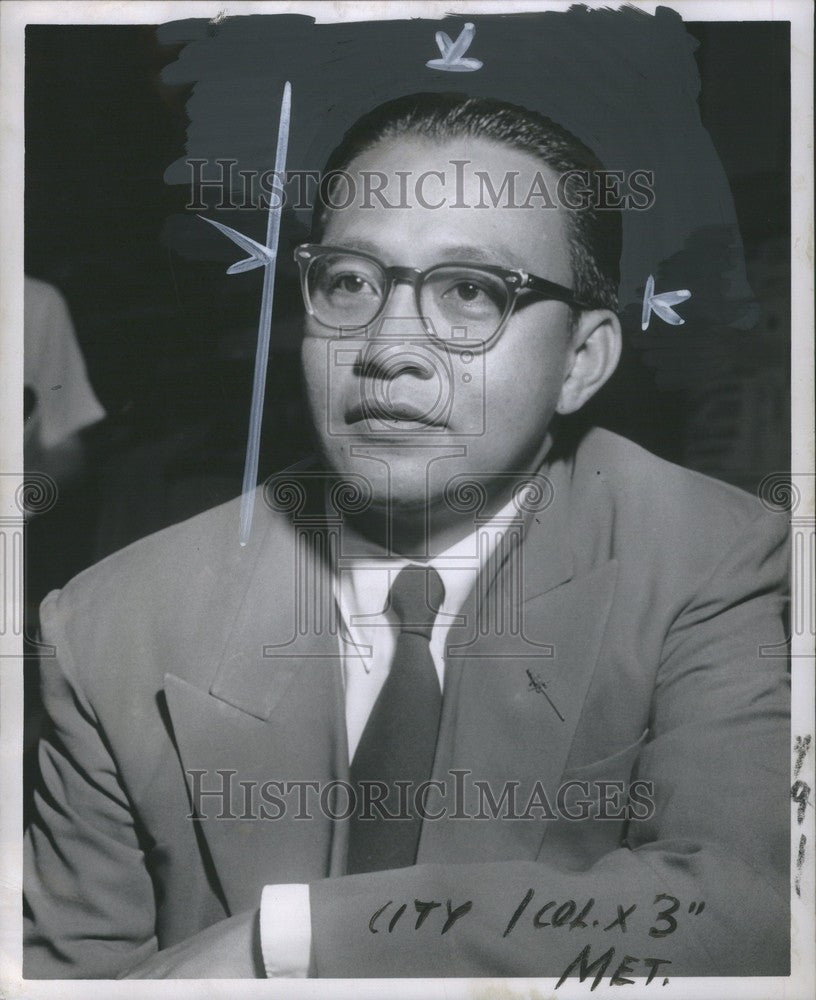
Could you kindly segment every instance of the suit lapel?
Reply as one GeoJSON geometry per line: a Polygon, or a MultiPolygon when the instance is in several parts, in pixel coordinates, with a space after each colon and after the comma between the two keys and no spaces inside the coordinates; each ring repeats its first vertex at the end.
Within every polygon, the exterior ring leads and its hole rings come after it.
{"type": "MultiPolygon", "coordinates": [[[[495,553],[480,594],[477,586],[463,609],[464,626],[452,628],[446,645],[446,670],[442,720],[433,777],[452,785],[451,771],[467,772],[458,779],[460,800],[466,814],[491,816],[487,788],[497,803],[507,788],[515,798],[515,812],[523,813],[537,786],[544,790],[547,800],[555,809],[557,790],[595,667],[614,591],[618,563],[603,556],[593,566],[576,566],[569,531],[575,513],[571,502],[573,470],[567,461],[546,470],[553,489],[553,501],[546,510],[532,512],[522,526],[510,528],[495,553]],[[475,782],[485,782],[480,794],[475,782]]],[[[509,822],[500,818],[512,807],[499,804],[499,816],[466,823],[450,818],[424,824],[418,861],[487,860],[536,857],[549,824],[541,821],[541,810],[531,812],[532,819],[509,822]]],[[[580,526],[589,531],[588,520],[580,526]]]]}
{"type": "MultiPolygon", "coordinates": [[[[313,792],[307,792],[311,821],[296,820],[296,795],[287,796],[285,815],[273,819],[278,807],[261,793],[264,782],[347,780],[348,772],[344,699],[329,565],[337,538],[327,527],[291,526],[285,518],[269,518],[252,563],[225,584],[225,607],[233,600],[226,590],[245,587],[209,688],[168,673],[164,691],[189,789],[196,779],[202,791],[227,788],[229,820],[214,818],[225,811],[222,795],[199,797],[204,837],[231,913],[257,904],[261,886],[273,881],[306,881],[344,873],[347,825],[325,817],[313,792]],[[238,817],[265,815],[270,818],[249,820],[238,817]]],[[[510,525],[462,610],[463,623],[450,629],[446,651],[445,695],[433,777],[451,784],[451,770],[465,771],[463,807],[475,815],[481,806],[474,781],[483,781],[497,800],[508,783],[515,783],[515,811],[522,812],[539,782],[552,805],[598,656],[614,590],[616,563],[600,548],[587,560],[588,540],[607,536],[574,510],[572,500],[593,495],[589,485],[577,490],[570,461],[559,461],[546,468],[554,499],[546,509],[532,511],[523,524],[510,525]],[[576,566],[575,546],[570,544],[570,527],[583,531],[581,564],[576,566]]],[[[548,825],[539,820],[458,822],[449,813],[447,819],[424,823],[417,862],[535,858],[548,825]]],[[[280,795],[279,788],[266,786],[266,796],[280,795]]],[[[188,676],[203,676],[193,665],[188,676]]]]}
{"type": "Polygon", "coordinates": [[[208,690],[168,673],[164,690],[189,790],[197,780],[201,791],[226,788],[229,804],[225,810],[223,795],[202,795],[192,804],[202,817],[202,830],[231,913],[257,904],[263,884],[278,881],[307,881],[341,871],[345,846],[320,808],[318,793],[303,787],[310,820],[297,819],[300,792],[264,784],[270,782],[325,782],[345,776],[347,755],[342,690],[333,600],[326,555],[332,538],[323,528],[295,529],[277,518],[261,543],[237,615],[227,637],[217,673],[208,690]],[[285,798],[286,810],[281,816],[273,797],[285,798]]]}

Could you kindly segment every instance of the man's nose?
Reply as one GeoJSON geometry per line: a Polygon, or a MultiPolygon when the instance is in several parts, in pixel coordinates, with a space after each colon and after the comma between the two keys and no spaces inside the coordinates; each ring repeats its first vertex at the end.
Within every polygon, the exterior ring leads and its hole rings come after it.
{"type": "Polygon", "coordinates": [[[366,344],[361,352],[360,363],[360,375],[385,379],[393,379],[402,374],[412,374],[422,379],[432,379],[438,366],[435,362],[432,345],[425,322],[418,313],[414,291],[407,282],[397,282],[393,286],[383,313],[366,331],[366,344]]]}
{"type": "Polygon", "coordinates": [[[418,311],[415,289],[407,279],[396,279],[393,283],[381,314],[370,326],[367,335],[368,339],[373,339],[378,337],[395,339],[401,336],[421,340],[427,337],[427,328],[418,311]]]}

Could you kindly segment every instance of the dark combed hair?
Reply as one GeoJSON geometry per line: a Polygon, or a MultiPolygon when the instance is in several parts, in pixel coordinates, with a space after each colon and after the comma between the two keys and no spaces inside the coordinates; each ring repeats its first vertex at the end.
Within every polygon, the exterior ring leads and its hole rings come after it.
{"type": "MultiPolygon", "coordinates": [[[[324,180],[346,169],[353,160],[382,141],[407,136],[419,136],[438,141],[466,137],[488,139],[534,155],[558,175],[570,175],[564,182],[565,197],[574,205],[579,201],[578,191],[583,184],[574,171],[588,172],[591,176],[605,169],[593,152],[566,129],[539,113],[496,99],[470,97],[455,93],[420,93],[398,98],[378,106],[357,120],[330,155],[324,173],[324,180]]],[[[621,246],[621,212],[617,209],[599,208],[593,198],[584,198],[588,207],[568,208],[570,253],[576,299],[595,307],[616,310],[621,246]]],[[[318,199],[313,218],[313,238],[320,239],[326,220],[326,209],[323,200],[318,199]]]]}

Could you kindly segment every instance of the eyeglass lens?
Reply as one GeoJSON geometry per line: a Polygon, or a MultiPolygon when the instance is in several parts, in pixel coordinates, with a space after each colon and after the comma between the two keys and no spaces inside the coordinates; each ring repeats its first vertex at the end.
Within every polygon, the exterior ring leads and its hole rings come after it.
{"type": "MultiPolygon", "coordinates": [[[[420,287],[419,302],[423,318],[429,319],[436,337],[445,340],[486,341],[494,334],[503,319],[508,303],[509,291],[501,278],[477,267],[444,265],[433,269],[426,276],[420,287]]],[[[307,281],[309,298],[316,317],[322,324],[339,329],[364,326],[373,320],[382,306],[387,286],[387,277],[383,269],[373,261],[352,254],[330,253],[315,259],[309,269],[307,281]]]]}

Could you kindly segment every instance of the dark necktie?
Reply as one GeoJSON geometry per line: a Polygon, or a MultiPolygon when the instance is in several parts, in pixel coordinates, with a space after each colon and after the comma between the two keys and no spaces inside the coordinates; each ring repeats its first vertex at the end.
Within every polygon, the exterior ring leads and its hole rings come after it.
{"type": "Polygon", "coordinates": [[[398,621],[397,641],[389,673],[367,722],[351,765],[350,776],[357,795],[357,808],[351,818],[347,872],[352,873],[410,866],[415,862],[422,817],[415,808],[414,794],[419,784],[431,776],[438,732],[441,703],[440,685],[429,647],[429,642],[436,614],[444,598],[444,586],[436,570],[410,564],[400,572],[390,589],[390,602],[398,621]],[[410,818],[391,819],[383,817],[375,805],[370,809],[373,818],[361,818],[365,797],[363,782],[384,783],[388,788],[382,804],[389,814],[410,814],[410,818]],[[401,809],[397,781],[408,783],[408,797],[403,793],[401,809]]]}

